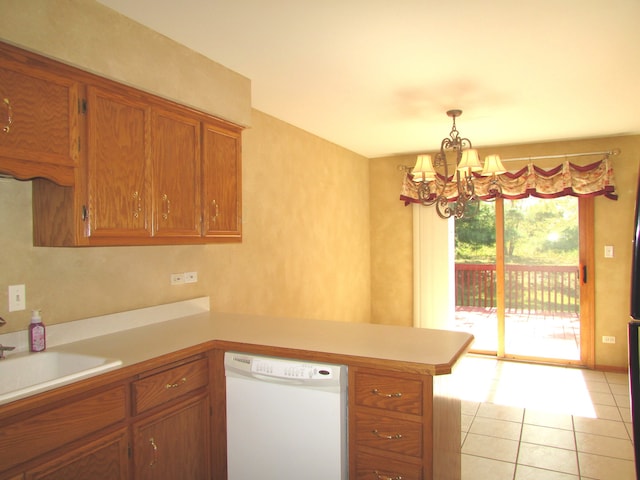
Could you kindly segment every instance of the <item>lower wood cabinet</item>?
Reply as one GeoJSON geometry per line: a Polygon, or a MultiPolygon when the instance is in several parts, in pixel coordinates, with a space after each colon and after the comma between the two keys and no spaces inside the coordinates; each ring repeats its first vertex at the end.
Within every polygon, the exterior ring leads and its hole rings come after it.
{"type": "Polygon", "coordinates": [[[108,429],[123,425],[126,420],[126,385],[117,385],[110,388],[102,389],[89,395],[53,401],[49,407],[32,413],[23,413],[0,423],[0,472],[9,471],[40,456],[44,456],[63,446],[67,448],[75,448],[76,444],[84,439],[92,440],[108,429]]]}
{"type": "Polygon", "coordinates": [[[134,415],[132,427],[133,475],[134,480],[211,479],[211,462],[210,443],[211,439],[210,406],[208,387],[209,373],[208,357],[196,357],[175,362],[171,364],[141,375],[132,384],[132,411],[134,415]]]}
{"type": "Polygon", "coordinates": [[[14,405],[4,411],[0,405],[0,480],[165,480],[188,479],[212,479],[211,418],[209,355],[203,353],[182,358],[173,354],[168,364],[154,359],[151,370],[145,370],[143,365],[133,376],[101,385],[97,377],[90,382],[91,387],[85,391],[76,386],[64,387],[27,400],[23,409],[14,405]]]}
{"type": "Polygon", "coordinates": [[[357,453],[354,463],[357,474],[356,480],[422,480],[422,464],[413,464],[395,460],[384,457],[362,453],[357,453]]]}
{"type": "Polygon", "coordinates": [[[203,479],[210,478],[209,445],[210,433],[209,426],[209,396],[200,395],[185,402],[180,403],[145,420],[134,424],[133,428],[134,476],[136,480],[148,480],[203,479]]]}
{"type": "Polygon", "coordinates": [[[350,477],[359,480],[415,480],[432,479],[431,475],[425,475],[425,468],[431,465],[431,424],[429,415],[424,415],[425,411],[430,411],[430,377],[351,367],[349,371],[349,385],[350,477]]]}
{"type": "Polygon", "coordinates": [[[79,479],[124,480],[129,478],[128,433],[127,429],[121,429],[114,433],[103,437],[84,446],[80,447],[26,472],[25,480],[68,480],[79,479]]]}

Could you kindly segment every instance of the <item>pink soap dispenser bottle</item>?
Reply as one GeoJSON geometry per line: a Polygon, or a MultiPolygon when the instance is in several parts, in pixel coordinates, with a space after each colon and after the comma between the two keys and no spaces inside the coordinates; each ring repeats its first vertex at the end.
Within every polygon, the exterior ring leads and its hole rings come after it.
{"type": "Polygon", "coordinates": [[[45,327],[42,321],[41,316],[39,310],[33,310],[32,313],[31,322],[29,326],[29,332],[30,352],[40,352],[45,350],[46,346],[46,340],[45,327]]]}

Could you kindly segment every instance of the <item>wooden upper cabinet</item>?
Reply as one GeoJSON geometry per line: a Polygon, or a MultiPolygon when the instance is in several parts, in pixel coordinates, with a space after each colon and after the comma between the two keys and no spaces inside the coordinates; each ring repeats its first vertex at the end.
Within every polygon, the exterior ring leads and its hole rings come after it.
{"type": "Polygon", "coordinates": [[[150,172],[150,155],[148,143],[150,124],[150,107],[143,102],[116,92],[90,86],[87,90],[87,131],[88,145],[87,149],[88,209],[88,237],[151,237],[150,200],[149,176],[150,172]]]}
{"type": "Polygon", "coordinates": [[[175,111],[155,108],[152,112],[152,152],[154,235],[160,237],[201,237],[201,195],[200,182],[201,174],[200,151],[200,121],[175,111]]]}
{"type": "Polygon", "coordinates": [[[0,42],[0,174],[8,174],[20,179],[33,179],[33,206],[34,246],[153,245],[241,241],[241,127],[193,109],[0,42]]]}
{"type": "Polygon", "coordinates": [[[203,174],[203,234],[210,238],[233,239],[240,239],[242,234],[241,225],[241,153],[240,130],[206,122],[203,126],[203,158],[202,162],[203,174]]]}
{"type": "Polygon", "coordinates": [[[79,153],[79,140],[78,109],[79,85],[77,81],[62,74],[58,74],[52,62],[39,57],[34,58],[15,48],[0,43],[0,173],[7,173],[22,179],[46,177],[61,185],[72,185],[74,181],[74,168],[77,164],[79,153]]]}

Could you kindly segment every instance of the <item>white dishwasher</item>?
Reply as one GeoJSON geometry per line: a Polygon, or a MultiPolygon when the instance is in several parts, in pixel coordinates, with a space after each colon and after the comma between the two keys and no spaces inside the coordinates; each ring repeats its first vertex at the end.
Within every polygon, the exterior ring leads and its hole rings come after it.
{"type": "Polygon", "coordinates": [[[316,480],[346,480],[348,476],[347,447],[347,367],[240,353],[225,352],[228,480],[291,480],[295,479],[316,480]]]}

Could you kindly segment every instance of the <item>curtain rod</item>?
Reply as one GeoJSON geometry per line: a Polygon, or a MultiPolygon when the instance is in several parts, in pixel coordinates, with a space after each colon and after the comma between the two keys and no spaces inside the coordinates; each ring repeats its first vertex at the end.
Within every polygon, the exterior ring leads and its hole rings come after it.
{"type": "MultiPolygon", "coordinates": [[[[616,148],[611,150],[605,151],[587,152],[583,153],[561,154],[554,155],[534,156],[513,158],[501,159],[502,162],[525,161],[529,161],[546,159],[565,158],[587,156],[601,155],[612,156],[618,156],[621,152],[620,148],[616,148]]],[[[402,171],[409,172],[413,169],[413,166],[402,165],[398,165],[397,168],[402,171]]]]}
{"type": "Polygon", "coordinates": [[[524,157],[501,159],[502,162],[522,161],[527,160],[529,161],[545,159],[564,158],[599,155],[614,156],[621,154],[621,150],[616,148],[612,150],[607,151],[589,152],[582,153],[562,154],[554,155],[536,156],[524,157]]]}

